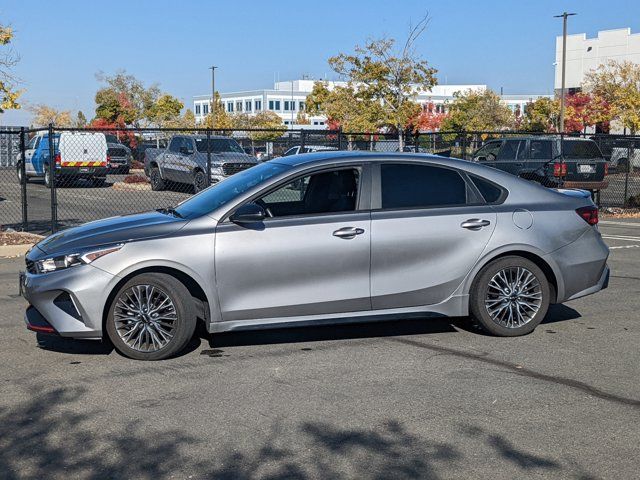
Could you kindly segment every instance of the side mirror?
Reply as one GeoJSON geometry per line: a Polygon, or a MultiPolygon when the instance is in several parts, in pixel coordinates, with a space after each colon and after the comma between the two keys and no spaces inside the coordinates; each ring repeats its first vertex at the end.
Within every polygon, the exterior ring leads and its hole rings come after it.
{"type": "Polygon", "coordinates": [[[265,210],[260,206],[255,203],[247,203],[236,210],[229,218],[231,222],[238,224],[253,223],[262,222],[266,216],[265,210]]]}
{"type": "Polygon", "coordinates": [[[487,161],[487,157],[485,156],[478,156],[480,157],[476,157],[475,160],[479,162],[485,162],[487,161]]]}
{"type": "Polygon", "coordinates": [[[194,152],[187,147],[181,146],[179,152],[184,155],[190,155],[194,152]]]}

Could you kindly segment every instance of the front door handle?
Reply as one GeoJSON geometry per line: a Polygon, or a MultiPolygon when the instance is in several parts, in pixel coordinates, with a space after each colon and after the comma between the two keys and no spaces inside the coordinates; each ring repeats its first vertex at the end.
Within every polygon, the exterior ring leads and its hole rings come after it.
{"type": "Polygon", "coordinates": [[[349,227],[344,227],[333,232],[333,236],[345,239],[349,239],[353,238],[357,235],[363,234],[365,230],[361,228],[349,227]]]}
{"type": "Polygon", "coordinates": [[[467,229],[474,230],[478,230],[482,228],[483,227],[490,225],[490,221],[481,219],[469,219],[462,223],[461,222],[461,227],[467,229]]]}

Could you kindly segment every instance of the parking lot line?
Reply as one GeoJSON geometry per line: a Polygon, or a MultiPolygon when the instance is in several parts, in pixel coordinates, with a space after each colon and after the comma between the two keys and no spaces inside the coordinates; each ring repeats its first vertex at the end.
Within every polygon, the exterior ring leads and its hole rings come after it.
{"type": "Polygon", "coordinates": [[[640,248],[640,245],[639,245],[634,244],[634,245],[615,246],[613,246],[609,247],[610,250],[617,249],[623,249],[636,248],[640,248]]]}
{"type": "Polygon", "coordinates": [[[602,238],[607,239],[616,240],[629,241],[636,242],[640,242],[640,237],[634,236],[613,235],[602,235],[602,238]]]}
{"type": "Polygon", "coordinates": [[[640,223],[633,222],[629,222],[613,221],[601,220],[598,224],[605,225],[616,225],[632,227],[640,228],[640,223]]]}

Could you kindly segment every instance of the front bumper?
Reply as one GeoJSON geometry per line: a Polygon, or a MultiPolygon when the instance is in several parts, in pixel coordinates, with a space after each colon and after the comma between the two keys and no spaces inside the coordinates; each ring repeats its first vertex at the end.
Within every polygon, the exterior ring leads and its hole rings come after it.
{"type": "Polygon", "coordinates": [[[21,279],[21,293],[30,304],[25,313],[25,321],[28,329],[44,333],[52,333],[67,337],[82,338],[102,338],[102,316],[109,285],[115,276],[91,265],[83,265],[59,271],[43,274],[24,273],[21,279]],[[47,325],[54,331],[48,331],[47,325]]]}

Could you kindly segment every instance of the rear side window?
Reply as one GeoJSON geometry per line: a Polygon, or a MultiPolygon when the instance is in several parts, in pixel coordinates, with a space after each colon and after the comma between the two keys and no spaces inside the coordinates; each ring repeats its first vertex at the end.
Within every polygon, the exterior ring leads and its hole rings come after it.
{"type": "Polygon", "coordinates": [[[498,202],[503,195],[503,190],[498,187],[492,183],[482,178],[471,175],[469,176],[474,184],[480,192],[484,199],[488,203],[493,203],[498,202]]]}
{"type": "Polygon", "coordinates": [[[466,183],[457,171],[435,166],[414,164],[382,164],[381,169],[381,208],[386,209],[411,208],[422,208],[465,204],[467,200],[466,191],[466,183]]]}
{"type": "Polygon", "coordinates": [[[563,143],[563,157],[571,159],[581,159],[602,158],[602,154],[599,149],[596,143],[592,141],[577,141],[565,140],[563,143]]]}
{"type": "Polygon", "coordinates": [[[551,160],[553,156],[552,153],[552,144],[550,140],[530,140],[530,159],[535,160],[551,160]]]}

